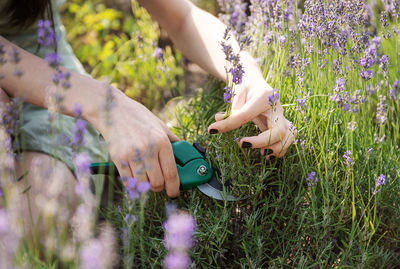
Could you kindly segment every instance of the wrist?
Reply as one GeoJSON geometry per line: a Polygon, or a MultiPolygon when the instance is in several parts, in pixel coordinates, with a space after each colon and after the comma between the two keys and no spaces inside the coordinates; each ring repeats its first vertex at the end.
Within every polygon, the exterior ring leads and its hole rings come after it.
{"type": "Polygon", "coordinates": [[[83,107],[83,115],[84,119],[90,123],[101,133],[105,131],[106,127],[112,119],[113,115],[113,110],[124,102],[126,98],[128,98],[125,94],[118,89],[106,83],[98,81],[97,87],[91,91],[92,95],[89,102],[87,102],[87,105],[83,107]]]}

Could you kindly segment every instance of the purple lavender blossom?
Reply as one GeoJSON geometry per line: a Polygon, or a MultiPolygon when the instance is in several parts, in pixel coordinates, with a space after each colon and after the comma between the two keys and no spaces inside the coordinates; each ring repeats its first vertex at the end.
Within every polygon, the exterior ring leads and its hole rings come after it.
{"type": "Polygon", "coordinates": [[[84,136],[86,129],[87,122],[82,119],[77,119],[76,124],[75,122],[74,132],[73,143],[75,148],[77,149],[81,148],[84,144],[84,136]]]}
{"type": "Polygon", "coordinates": [[[168,219],[164,224],[164,228],[166,233],[164,242],[165,246],[169,249],[187,249],[193,247],[193,234],[196,227],[196,223],[193,217],[189,214],[180,212],[177,212],[170,215],[168,219]]]}
{"type": "Polygon", "coordinates": [[[339,77],[336,81],[336,85],[334,88],[334,95],[331,95],[329,99],[331,101],[336,102],[338,108],[342,108],[345,110],[343,111],[348,111],[350,109],[350,105],[349,104],[350,98],[347,91],[345,89],[345,83],[344,79],[340,78],[339,77]]]}
{"type": "Polygon", "coordinates": [[[136,188],[139,193],[144,193],[148,192],[151,188],[151,184],[147,181],[140,181],[142,182],[138,182],[136,188]]]}
{"type": "Polygon", "coordinates": [[[170,269],[184,269],[189,268],[190,262],[190,258],[185,254],[183,254],[179,252],[171,252],[173,253],[169,253],[165,258],[164,262],[165,268],[170,269]]]}
{"type": "Polygon", "coordinates": [[[125,187],[127,195],[130,200],[135,200],[139,198],[140,197],[139,193],[136,188],[138,180],[136,178],[130,177],[126,180],[126,187],[125,187]]]}
{"type": "Polygon", "coordinates": [[[18,49],[14,46],[13,45],[9,54],[10,56],[10,62],[14,64],[17,64],[21,61],[21,57],[20,57],[18,49]]]}
{"type": "Polygon", "coordinates": [[[387,109],[386,100],[386,96],[379,95],[379,101],[377,106],[376,119],[379,125],[383,125],[386,122],[387,118],[387,109]]]}
{"type": "Polygon", "coordinates": [[[305,97],[304,95],[301,99],[299,96],[296,100],[298,104],[297,103],[297,107],[296,110],[301,111],[306,111],[307,107],[306,103],[307,99],[306,95],[305,97]]]}
{"type": "Polygon", "coordinates": [[[6,63],[7,61],[5,57],[4,56],[6,55],[6,51],[3,44],[1,42],[0,45],[0,65],[2,65],[6,63]]]}
{"type": "Polygon", "coordinates": [[[352,160],[352,152],[349,150],[345,152],[343,156],[344,160],[344,164],[350,173],[351,168],[354,164],[354,162],[352,160]]]}
{"type": "MultiPolygon", "coordinates": [[[[56,70],[56,72],[51,75],[51,78],[55,85],[59,85],[61,82],[61,86],[65,89],[67,89],[71,87],[70,80],[71,73],[69,71],[63,72],[61,71],[63,70],[56,70]]],[[[55,69],[57,66],[58,65],[55,65],[55,69]]]]}
{"type": "Polygon", "coordinates": [[[378,188],[385,184],[385,177],[382,173],[381,175],[377,177],[376,182],[377,188],[378,188]]]}
{"type": "Polygon", "coordinates": [[[75,103],[74,106],[74,113],[75,117],[82,117],[82,108],[81,104],[77,103],[75,103]]]}
{"type": "Polygon", "coordinates": [[[75,158],[74,159],[74,164],[76,169],[78,173],[85,174],[89,174],[90,172],[90,168],[91,160],[87,154],[83,152],[78,154],[77,154],[75,158]]]}
{"type": "Polygon", "coordinates": [[[243,69],[243,66],[239,63],[234,67],[232,67],[229,71],[233,77],[232,78],[233,83],[238,84],[238,85],[242,83],[243,76],[245,72],[243,69]]]}
{"type": "Polygon", "coordinates": [[[275,106],[279,100],[279,96],[280,96],[278,92],[277,93],[277,89],[273,89],[273,91],[272,95],[268,96],[268,104],[271,106],[275,106]]]}
{"type": "Polygon", "coordinates": [[[360,75],[362,78],[363,79],[366,81],[370,80],[370,79],[374,78],[374,72],[371,70],[364,70],[362,71],[361,71],[360,75]]]}
{"type": "Polygon", "coordinates": [[[319,181],[317,177],[316,176],[315,178],[316,174],[315,172],[312,172],[308,174],[307,181],[308,186],[310,186],[310,187],[315,184],[319,181]]]}
{"type": "Polygon", "coordinates": [[[379,36],[375,36],[372,40],[376,47],[380,48],[381,38],[379,36]]]}
{"type": "Polygon", "coordinates": [[[90,243],[85,244],[82,249],[81,252],[81,268],[90,269],[95,269],[102,268],[102,261],[100,257],[101,254],[102,256],[103,247],[100,240],[96,239],[90,241],[90,243]]]}
{"type": "Polygon", "coordinates": [[[166,203],[165,210],[167,218],[168,217],[175,212],[176,212],[177,208],[177,205],[174,203],[166,203]]]}
{"type": "Polygon", "coordinates": [[[384,72],[387,71],[388,61],[388,57],[387,55],[383,55],[380,60],[380,67],[379,65],[380,69],[384,72]]]}
{"type": "Polygon", "coordinates": [[[55,52],[53,52],[46,55],[45,59],[51,67],[56,68],[58,68],[61,62],[61,57],[55,52]]]}
{"type": "Polygon", "coordinates": [[[153,56],[156,60],[160,60],[159,61],[164,59],[164,55],[162,49],[158,47],[154,50],[153,56]]]}
{"type": "Polygon", "coordinates": [[[224,101],[225,103],[229,103],[233,102],[231,100],[232,95],[231,92],[231,88],[228,86],[223,89],[227,92],[224,93],[224,101]]]}
{"type": "Polygon", "coordinates": [[[128,225],[130,225],[137,221],[137,217],[135,215],[131,214],[126,214],[124,218],[125,223],[128,225]]]}
{"type": "Polygon", "coordinates": [[[50,21],[48,20],[39,20],[38,25],[38,30],[37,34],[38,38],[38,44],[48,47],[55,46],[58,40],[58,38],[50,21]]]}

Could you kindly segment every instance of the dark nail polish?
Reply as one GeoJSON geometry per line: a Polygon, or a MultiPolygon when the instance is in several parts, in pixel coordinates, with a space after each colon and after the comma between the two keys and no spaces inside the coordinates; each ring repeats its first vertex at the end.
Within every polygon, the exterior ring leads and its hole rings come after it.
{"type": "Polygon", "coordinates": [[[269,160],[271,160],[271,161],[275,159],[277,157],[273,156],[270,156],[269,160]]]}
{"type": "Polygon", "coordinates": [[[209,133],[212,134],[217,134],[218,132],[218,130],[216,129],[211,129],[209,133]]]}
{"type": "Polygon", "coordinates": [[[266,149],[264,152],[264,156],[269,155],[273,153],[273,150],[271,149],[266,149]]]}
{"type": "Polygon", "coordinates": [[[242,148],[251,148],[252,146],[253,145],[249,142],[243,142],[242,144],[242,148]]]}

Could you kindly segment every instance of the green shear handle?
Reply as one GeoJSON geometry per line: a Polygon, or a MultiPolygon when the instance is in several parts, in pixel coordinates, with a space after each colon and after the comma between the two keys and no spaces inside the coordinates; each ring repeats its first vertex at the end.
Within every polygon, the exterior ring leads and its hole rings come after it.
{"type": "MultiPolygon", "coordinates": [[[[185,141],[171,142],[181,186],[179,187],[183,190],[190,189],[208,182],[210,181],[213,175],[213,169],[210,165],[203,157],[204,151],[197,143],[193,146],[189,143],[185,141]]],[[[118,176],[119,174],[113,162],[105,162],[103,163],[92,163],[90,167],[92,174],[102,174],[118,176]]]]}

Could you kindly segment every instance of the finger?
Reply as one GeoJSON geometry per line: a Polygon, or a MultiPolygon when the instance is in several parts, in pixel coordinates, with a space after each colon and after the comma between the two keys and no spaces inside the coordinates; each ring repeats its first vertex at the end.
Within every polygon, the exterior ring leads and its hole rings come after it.
{"type": "Polygon", "coordinates": [[[175,197],[179,196],[179,191],[180,183],[178,175],[177,170],[175,159],[173,153],[171,144],[168,144],[161,148],[159,154],[159,161],[165,182],[165,186],[166,192],[169,197],[175,197]]]}
{"type": "MultiPolygon", "coordinates": [[[[212,124],[208,127],[208,131],[212,130],[212,129],[216,130],[220,133],[230,131],[237,128],[251,120],[261,113],[266,110],[265,99],[261,98],[253,98],[247,102],[241,109],[237,111],[226,119],[218,121],[212,124]]],[[[216,133],[215,130],[211,132],[216,133]]]]}
{"type": "Polygon", "coordinates": [[[177,137],[165,124],[165,132],[166,132],[168,137],[171,142],[175,142],[180,141],[179,137],[177,137]]]}
{"type": "Polygon", "coordinates": [[[219,112],[215,114],[215,120],[218,121],[223,120],[225,116],[226,113],[224,112],[219,112]]]}
{"type": "Polygon", "coordinates": [[[257,136],[245,137],[241,139],[240,144],[241,147],[262,148],[266,148],[280,141],[281,141],[280,133],[278,128],[273,128],[263,132],[257,136]],[[251,146],[248,145],[250,144],[251,146]]]}
{"type": "Polygon", "coordinates": [[[124,161],[114,161],[115,165],[117,168],[118,172],[120,176],[120,177],[124,178],[133,177],[132,171],[131,170],[129,166],[129,163],[124,161]]]}
{"type": "Polygon", "coordinates": [[[279,158],[283,157],[287,152],[290,146],[293,142],[296,136],[292,133],[289,133],[286,137],[282,142],[278,142],[268,147],[264,148],[261,149],[261,154],[266,156],[267,157],[269,156],[268,160],[271,156],[275,156],[279,158]]]}
{"type": "Polygon", "coordinates": [[[255,118],[254,117],[253,121],[259,128],[262,132],[266,131],[267,129],[267,125],[261,120],[259,116],[255,118]]]}
{"type": "Polygon", "coordinates": [[[149,181],[146,171],[144,162],[139,162],[129,161],[129,166],[132,172],[134,178],[135,177],[140,182],[145,181],[149,181]]]}
{"type": "Polygon", "coordinates": [[[152,190],[155,192],[159,192],[163,190],[165,186],[164,185],[164,180],[163,176],[159,162],[158,153],[157,153],[155,157],[151,159],[150,164],[151,162],[151,167],[150,167],[146,170],[151,186],[152,190]]]}

